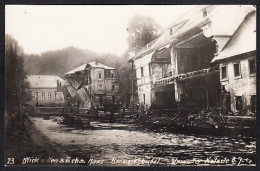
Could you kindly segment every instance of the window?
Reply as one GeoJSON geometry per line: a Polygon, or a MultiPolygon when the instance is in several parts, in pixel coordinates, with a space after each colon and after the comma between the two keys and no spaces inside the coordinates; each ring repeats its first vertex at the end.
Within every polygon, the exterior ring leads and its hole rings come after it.
{"type": "Polygon", "coordinates": [[[143,67],[141,67],[141,77],[143,77],[143,67]]]}
{"type": "Polygon", "coordinates": [[[101,84],[99,84],[99,90],[103,90],[103,85],[101,84]]]}
{"type": "Polygon", "coordinates": [[[39,92],[35,92],[35,99],[38,100],[39,98],[39,92]]]}
{"type": "Polygon", "coordinates": [[[251,112],[255,113],[256,111],[256,95],[252,95],[251,98],[251,112]]]}
{"type": "Polygon", "coordinates": [[[236,105],[236,110],[240,112],[241,112],[242,108],[242,97],[241,96],[237,96],[235,97],[236,105]]]}
{"type": "Polygon", "coordinates": [[[227,77],[227,66],[223,66],[222,68],[221,66],[221,79],[226,79],[227,77]]]}
{"type": "Polygon", "coordinates": [[[240,70],[239,63],[235,63],[234,66],[234,77],[236,77],[240,76],[240,70]]]}
{"type": "Polygon", "coordinates": [[[51,96],[51,92],[48,93],[48,98],[51,99],[52,97],[51,96]]]}
{"type": "Polygon", "coordinates": [[[42,100],[45,100],[45,92],[42,92],[42,100]]]}
{"type": "Polygon", "coordinates": [[[145,105],[145,94],[143,94],[143,101],[145,105]]]}
{"type": "Polygon", "coordinates": [[[116,97],[112,96],[112,103],[115,103],[115,98],[116,97]]]}
{"type": "Polygon", "coordinates": [[[111,73],[111,77],[114,78],[114,73],[111,73]]]}
{"type": "Polygon", "coordinates": [[[112,85],[112,90],[115,90],[115,85],[112,85]]]}
{"type": "Polygon", "coordinates": [[[256,71],[255,59],[251,60],[249,60],[249,72],[250,74],[254,74],[256,71]]]}
{"type": "Polygon", "coordinates": [[[102,77],[102,73],[99,73],[99,79],[103,78],[102,77]]]}

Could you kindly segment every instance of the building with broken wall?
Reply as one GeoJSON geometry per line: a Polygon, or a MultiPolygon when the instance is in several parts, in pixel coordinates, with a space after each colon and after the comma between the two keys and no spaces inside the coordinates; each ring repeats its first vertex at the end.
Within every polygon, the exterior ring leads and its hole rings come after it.
{"type": "Polygon", "coordinates": [[[91,106],[95,106],[99,107],[108,106],[112,104],[118,104],[120,96],[118,92],[119,88],[117,80],[119,76],[115,68],[110,67],[96,62],[89,62],[91,63],[84,64],[73,70],[66,73],[65,76],[67,83],[65,87],[67,92],[67,97],[76,99],[80,100],[80,107],[86,108],[90,108],[91,106]]]}
{"type": "Polygon", "coordinates": [[[195,8],[178,19],[170,26],[163,31],[161,35],[149,43],[142,49],[129,61],[133,63],[136,73],[139,103],[147,107],[154,106],[164,109],[167,108],[176,108],[177,104],[181,104],[189,108],[220,107],[222,106],[220,77],[219,73],[219,69],[216,63],[211,62],[223,49],[231,39],[249,14],[253,11],[255,11],[255,7],[248,5],[238,6],[240,5],[220,6],[204,5],[195,8]]]}

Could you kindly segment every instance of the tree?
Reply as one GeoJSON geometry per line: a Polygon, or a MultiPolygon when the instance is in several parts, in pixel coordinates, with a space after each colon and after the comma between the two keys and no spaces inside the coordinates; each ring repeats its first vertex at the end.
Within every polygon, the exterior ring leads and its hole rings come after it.
{"type": "MultiPolygon", "coordinates": [[[[127,30],[129,34],[127,41],[128,41],[128,46],[129,46],[125,53],[124,52],[125,59],[129,59],[129,55],[130,53],[134,53],[135,54],[147,44],[154,39],[159,36],[160,27],[158,23],[153,19],[152,18],[147,16],[135,15],[130,19],[127,30]]],[[[127,103],[125,104],[129,105],[129,102],[134,99],[137,99],[137,88],[136,81],[134,78],[135,73],[132,73],[132,71],[131,64],[130,64],[124,68],[121,73],[120,84],[120,89],[121,99],[126,101],[127,103]],[[132,87],[134,91],[134,98],[132,97],[131,99],[132,93],[132,87]],[[132,79],[134,79],[134,85],[132,85],[132,79]]]]}
{"type": "Polygon", "coordinates": [[[136,53],[148,43],[159,35],[160,26],[159,25],[155,20],[150,17],[146,16],[136,15],[130,19],[127,30],[129,34],[128,39],[129,51],[132,52],[136,53]]]}
{"type": "MultiPolygon", "coordinates": [[[[22,104],[24,100],[23,98],[26,93],[26,90],[29,86],[28,82],[26,82],[26,74],[24,70],[23,53],[22,49],[18,46],[18,42],[14,39],[13,39],[11,35],[5,35],[5,105],[7,114],[9,114],[14,113],[14,109],[17,109],[18,114],[19,114],[21,122],[22,120],[22,104]]],[[[19,116],[14,116],[17,117],[19,116]]]]}

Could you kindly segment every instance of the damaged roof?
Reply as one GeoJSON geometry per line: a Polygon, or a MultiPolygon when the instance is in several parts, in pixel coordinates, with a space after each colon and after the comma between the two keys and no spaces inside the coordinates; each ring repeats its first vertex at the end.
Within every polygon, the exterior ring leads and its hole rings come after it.
{"type": "Polygon", "coordinates": [[[143,48],[131,59],[129,60],[134,60],[140,58],[138,57],[142,57],[142,55],[147,54],[167,45],[168,44],[177,39],[178,36],[197,26],[199,24],[203,22],[213,13],[215,6],[203,5],[194,8],[185,14],[180,17],[169,26],[168,28],[164,29],[164,30],[160,36],[150,42],[143,48]],[[200,13],[198,12],[202,12],[205,9],[207,9],[207,17],[202,18],[200,13]]]}
{"type": "Polygon", "coordinates": [[[76,73],[77,72],[85,70],[85,69],[87,65],[88,64],[84,64],[66,73],[65,74],[65,75],[72,74],[76,73]]]}
{"type": "Polygon", "coordinates": [[[87,63],[93,68],[98,68],[111,69],[115,69],[115,68],[107,66],[97,62],[92,61],[92,62],[87,63]]]}
{"type": "Polygon", "coordinates": [[[57,76],[51,75],[28,75],[27,78],[27,80],[30,84],[30,88],[57,88],[57,80],[62,83],[62,85],[64,84],[64,80],[61,78],[57,76]]]}
{"type": "Polygon", "coordinates": [[[228,58],[234,56],[257,50],[256,49],[256,12],[253,12],[249,14],[248,15],[244,20],[235,33],[220,53],[214,58],[213,58],[212,62],[214,62],[228,58]]]}
{"type": "Polygon", "coordinates": [[[132,58],[128,61],[132,61],[140,58],[144,56],[168,45],[176,41],[176,43],[182,40],[184,35],[188,34],[193,30],[197,28],[202,31],[203,30],[199,27],[210,21],[213,19],[215,20],[215,24],[213,30],[216,35],[228,35],[232,36],[237,29],[240,23],[239,17],[241,18],[241,23],[243,20],[242,18],[245,12],[246,13],[254,7],[245,6],[242,10],[240,5],[235,5],[226,6],[222,5],[199,5],[184,14],[176,20],[169,27],[165,29],[159,37],[149,43],[143,48],[132,58]],[[238,17],[232,21],[237,23],[233,25],[232,24],[227,27],[226,23],[231,21],[228,19],[223,21],[223,17],[228,14],[238,17]],[[235,16],[238,9],[241,11],[241,16],[235,16]],[[227,29],[223,29],[223,25],[227,29]]]}
{"type": "Polygon", "coordinates": [[[87,67],[89,64],[92,68],[96,68],[111,69],[115,69],[115,68],[107,66],[97,62],[94,61],[90,62],[86,64],[84,64],[64,74],[66,75],[73,74],[77,72],[84,71],[87,67]]]}

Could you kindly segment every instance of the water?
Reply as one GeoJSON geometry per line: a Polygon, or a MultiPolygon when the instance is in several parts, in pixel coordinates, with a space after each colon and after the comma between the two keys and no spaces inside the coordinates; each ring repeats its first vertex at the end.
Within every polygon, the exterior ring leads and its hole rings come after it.
{"type": "MultiPolygon", "coordinates": [[[[198,165],[209,165],[209,163],[212,159],[213,165],[218,165],[219,163],[213,162],[219,159],[226,165],[251,165],[255,164],[255,158],[256,144],[255,139],[249,138],[235,138],[219,136],[203,136],[193,135],[175,134],[167,132],[163,133],[158,133],[147,130],[138,130],[137,126],[133,125],[110,123],[91,122],[92,129],[85,130],[83,129],[70,128],[64,125],[58,123],[59,118],[55,117],[48,120],[44,120],[41,118],[34,118],[32,119],[36,127],[69,154],[75,156],[85,157],[89,156],[93,160],[102,160],[102,165],[111,165],[111,161],[113,160],[115,165],[138,165],[141,163],[124,163],[118,159],[128,160],[128,161],[136,159],[151,161],[159,161],[155,165],[185,165],[194,164],[194,159],[199,160],[198,165]]],[[[146,163],[146,165],[151,165],[151,163],[146,163]]]]}

